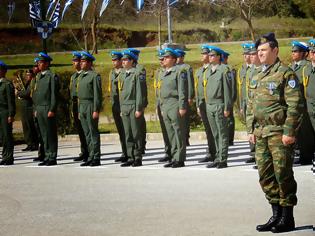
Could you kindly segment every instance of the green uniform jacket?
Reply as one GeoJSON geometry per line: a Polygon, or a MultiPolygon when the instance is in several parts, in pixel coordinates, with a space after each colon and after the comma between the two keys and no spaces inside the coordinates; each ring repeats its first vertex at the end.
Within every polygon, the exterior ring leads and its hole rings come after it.
{"type": "Polygon", "coordinates": [[[181,64],[176,66],[181,67],[181,69],[187,70],[186,71],[187,75],[188,89],[188,99],[190,100],[194,99],[195,95],[194,84],[195,83],[194,81],[193,70],[191,66],[187,64],[181,64]]]}
{"type": "Polygon", "coordinates": [[[145,107],[144,91],[143,90],[144,88],[142,83],[141,80],[145,80],[145,75],[138,70],[134,67],[135,68],[131,68],[128,72],[124,70],[121,75],[119,79],[120,99],[120,106],[127,105],[135,105],[135,110],[138,111],[143,111],[145,107]]]}
{"type": "MultiPolygon", "coordinates": [[[[303,95],[305,94],[304,90],[303,81],[303,71],[305,72],[306,65],[307,66],[311,64],[310,61],[306,60],[302,60],[297,63],[298,64],[292,63],[291,67],[292,69],[295,73],[298,79],[300,84],[300,88],[303,95]]],[[[306,102],[304,97],[303,99],[306,106],[306,102]]]]}
{"type": "Polygon", "coordinates": [[[307,103],[307,108],[308,112],[314,116],[315,114],[315,67],[310,63],[305,67],[303,75],[303,83],[305,90],[305,95],[307,103]]]}
{"type": "Polygon", "coordinates": [[[176,66],[174,66],[168,70],[164,70],[162,74],[160,94],[160,100],[162,107],[163,105],[171,107],[173,105],[177,103],[179,109],[187,109],[188,101],[188,92],[187,75],[186,71],[176,66]]]}
{"type": "Polygon", "coordinates": [[[207,78],[206,80],[207,71],[209,70],[210,66],[211,65],[207,64],[199,68],[196,73],[196,80],[195,84],[196,90],[196,106],[199,107],[205,100],[204,91],[205,89],[204,84],[204,80],[206,84],[207,78]]]}
{"type": "Polygon", "coordinates": [[[11,81],[5,78],[1,78],[0,87],[0,107],[2,111],[4,109],[8,110],[8,116],[10,117],[14,117],[16,112],[15,98],[14,89],[13,85],[11,81]]]}
{"type": "Polygon", "coordinates": [[[164,68],[160,68],[156,70],[154,81],[154,85],[156,101],[156,107],[160,105],[160,100],[161,84],[161,78],[163,74],[164,70],[164,68]]]}
{"type": "Polygon", "coordinates": [[[248,80],[250,68],[250,66],[245,64],[238,70],[237,78],[238,94],[240,105],[240,109],[246,110],[247,100],[247,96],[248,80]]]}
{"type": "Polygon", "coordinates": [[[259,137],[266,137],[274,135],[276,133],[283,132],[284,135],[291,136],[295,136],[300,121],[301,111],[303,105],[299,82],[294,72],[288,67],[282,64],[278,58],[277,61],[264,72],[263,71],[254,76],[250,83],[249,87],[252,92],[252,105],[248,107],[248,111],[246,119],[248,133],[253,133],[259,137]]]}
{"type": "Polygon", "coordinates": [[[206,86],[206,89],[205,100],[207,104],[224,104],[224,110],[227,111],[231,111],[232,109],[233,102],[232,101],[232,74],[229,69],[227,65],[221,64],[217,66],[217,68],[213,72],[211,68],[207,72],[207,77],[206,75],[207,81],[205,82],[206,86]]]}
{"type": "Polygon", "coordinates": [[[119,90],[118,85],[119,77],[121,76],[122,72],[123,69],[121,68],[118,70],[112,69],[109,75],[109,85],[108,89],[110,93],[112,106],[120,106],[119,99],[119,90]]]}
{"type": "Polygon", "coordinates": [[[96,112],[100,112],[100,111],[102,107],[102,94],[101,79],[100,75],[95,72],[96,71],[88,70],[90,71],[85,71],[81,73],[79,77],[78,88],[78,94],[79,102],[81,103],[87,101],[89,101],[93,103],[93,111],[96,112]]]}
{"type": "Polygon", "coordinates": [[[79,96],[78,95],[78,79],[80,75],[82,72],[81,70],[80,72],[76,72],[71,76],[70,83],[70,92],[71,98],[79,96]]]}
{"type": "Polygon", "coordinates": [[[33,103],[35,107],[41,105],[49,106],[49,111],[54,112],[56,112],[57,105],[58,83],[58,79],[56,75],[49,70],[48,70],[43,73],[43,72],[37,74],[35,79],[32,80],[31,86],[32,90],[31,95],[32,95],[33,103]]]}

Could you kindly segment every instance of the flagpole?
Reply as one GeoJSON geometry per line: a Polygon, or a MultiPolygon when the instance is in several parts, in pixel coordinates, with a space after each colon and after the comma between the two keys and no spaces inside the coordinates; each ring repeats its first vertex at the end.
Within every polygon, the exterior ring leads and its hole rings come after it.
{"type": "Polygon", "coordinates": [[[168,43],[171,44],[172,44],[172,31],[171,16],[171,11],[170,7],[169,0],[167,0],[167,9],[168,25],[168,43]]]}
{"type": "MultiPolygon", "coordinates": [[[[46,11],[45,0],[40,0],[40,4],[41,14],[42,22],[46,21],[46,11]]],[[[43,52],[47,53],[47,44],[46,39],[41,38],[43,39],[42,40],[43,52]]]]}
{"type": "Polygon", "coordinates": [[[50,17],[49,16],[49,21],[51,21],[55,12],[56,12],[57,7],[60,1],[61,0],[58,0],[55,5],[54,9],[50,17]]]}

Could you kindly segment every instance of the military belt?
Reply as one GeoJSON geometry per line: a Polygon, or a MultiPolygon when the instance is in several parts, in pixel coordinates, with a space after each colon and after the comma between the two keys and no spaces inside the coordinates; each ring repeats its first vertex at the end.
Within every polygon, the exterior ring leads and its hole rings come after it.
{"type": "Polygon", "coordinates": [[[93,98],[89,99],[79,99],[80,103],[83,103],[81,104],[86,103],[84,104],[89,103],[93,103],[93,98]]]}
{"type": "Polygon", "coordinates": [[[207,102],[207,103],[211,105],[212,104],[220,104],[224,103],[224,100],[222,99],[208,99],[211,101],[207,102]]]}

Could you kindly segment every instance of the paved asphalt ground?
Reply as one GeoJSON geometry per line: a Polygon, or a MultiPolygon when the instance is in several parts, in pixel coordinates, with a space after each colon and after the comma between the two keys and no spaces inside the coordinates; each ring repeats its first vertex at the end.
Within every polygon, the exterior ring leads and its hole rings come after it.
{"type": "MultiPolygon", "coordinates": [[[[163,156],[163,143],[159,141],[149,141],[142,168],[122,168],[112,160],[119,157],[120,146],[116,143],[102,143],[102,167],[81,167],[71,160],[80,152],[78,142],[59,142],[58,167],[39,167],[32,160],[37,152],[20,152],[24,145],[15,147],[15,165],[11,167],[0,167],[0,236],[64,236],[73,235],[77,236],[138,235],[144,236],[159,235],[173,236],[182,235],[196,236],[201,235],[235,236],[272,235],[272,233],[259,233],[255,231],[256,224],[265,222],[270,216],[271,212],[258,183],[258,175],[251,165],[243,163],[249,156],[247,142],[238,141],[229,150],[229,168],[219,170],[205,168],[205,164],[198,164],[198,160],[205,156],[205,145],[192,141],[187,151],[188,155],[185,169],[165,169],[157,160],[163,156]]],[[[299,203],[295,209],[296,231],[282,235],[315,235],[313,227],[315,223],[315,178],[310,170],[310,166],[296,166],[294,170],[298,188],[299,203]]]]}

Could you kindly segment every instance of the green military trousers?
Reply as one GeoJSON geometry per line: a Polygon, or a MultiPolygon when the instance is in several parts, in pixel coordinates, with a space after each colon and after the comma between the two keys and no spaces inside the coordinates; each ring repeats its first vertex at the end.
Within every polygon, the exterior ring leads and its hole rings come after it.
{"type": "Polygon", "coordinates": [[[112,113],[117,130],[119,135],[122,152],[125,157],[128,157],[126,145],[125,133],[123,125],[123,122],[120,113],[120,109],[119,105],[113,105],[112,108],[112,113]]]}
{"type": "Polygon", "coordinates": [[[256,137],[256,151],[255,155],[257,166],[258,166],[259,180],[261,187],[266,196],[266,197],[270,204],[279,204],[284,207],[297,205],[297,199],[296,195],[297,187],[296,181],[294,179],[293,171],[292,167],[294,158],[293,157],[293,146],[284,146],[282,142],[282,133],[280,133],[275,135],[263,138],[259,137],[256,137]]]}
{"type": "Polygon", "coordinates": [[[215,162],[227,162],[228,154],[228,147],[229,143],[228,132],[227,119],[224,115],[224,104],[207,104],[206,106],[207,116],[213,135],[215,143],[216,151],[216,157],[215,162]]]}
{"type": "Polygon", "coordinates": [[[161,106],[159,105],[157,105],[157,113],[159,120],[162,133],[164,144],[165,148],[164,149],[166,154],[171,158],[171,145],[168,137],[166,128],[163,117],[161,111],[161,106]]]}
{"type": "Polygon", "coordinates": [[[3,148],[2,151],[2,160],[5,161],[9,161],[13,160],[13,156],[14,146],[12,130],[12,123],[8,124],[8,119],[9,113],[7,109],[0,108],[0,125],[1,123],[0,129],[1,139],[3,148]]]}
{"type": "Polygon", "coordinates": [[[127,149],[127,153],[129,160],[142,160],[142,146],[141,122],[141,118],[136,118],[135,115],[135,105],[121,105],[121,112],[123,125],[125,133],[125,140],[127,149]]]}
{"type": "Polygon", "coordinates": [[[141,138],[141,146],[140,148],[142,153],[144,153],[146,148],[146,135],[147,131],[146,126],[146,122],[144,114],[139,118],[140,120],[140,126],[141,134],[140,132],[141,138]]]}
{"type": "Polygon", "coordinates": [[[52,160],[50,161],[56,160],[57,156],[58,141],[57,132],[56,117],[54,117],[48,118],[49,106],[47,105],[39,105],[41,106],[36,106],[36,115],[38,122],[40,133],[41,136],[44,144],[45,157],[45,161],[52,160]]]}
{"type": "Polygon", "coordinates": [[[21,113],[22,113],[21,119],[23,130],[24,139],[27,145],[27,146],[36,147],[38,146],[38,135],[36,131],[33,114],[33,108],[28,106],[23,105],[21,109],[21,113]]]}
{"type": "Polygon", "coordinates": [[[208,119],[207,120],[206,103],[204,102],[202,102],[199,107],[200,114],[202,122],[203,122],[206,134],[208,147],[207,153],[207,157],[213,160],[215,159],[216,155],[216,148],[214,139],[210,125],[208,119]]]}
{"type": "Polygon", "coordinates": [[[93,119],[94,106],[92,101],[80,101],[79,106],[79,111],[80,115],[79,115],[82,127],[85,135],[89,153],[88,162],[92,161],[93,160],[100,160],[101,151],[100,150],[100,134],[98,128],[98,124],[99,120],[97,119],[93,119]]]}
{"type": "Polygon", "coordinates": [[[234,113],[233,109],[232,109],[230,114],[228,118],[227,116],[228,131],[229,137],[229,145],[232,145],[234,141],[235,131],[235,120],[234,113]]]}
{"type": "Polygon", "coordinates": [[[162,105],[161,108],[162,113],[167,133],[167,135],[171,145],[171,154],[172,160],[182,162],[186,160],[186,149],[185,130],[184,125],[185,127],[185,116],[183,117],[180,116],[179,113],[178,105],[172,106],[166,105],[162,105]]]}
{"type": "Polygon", "coordinates": [[[86,140],[86,139],[82,125],[80,120],[78,116],[79,116],[78,106],[78,98],[74,97],[72,99],[72,107],[73,119],[74,125],[76,129],[79,136],[80,144],[81,156],[82,154],[83,158],[88,158],[89,154],[88,147],[86,140]]]}

